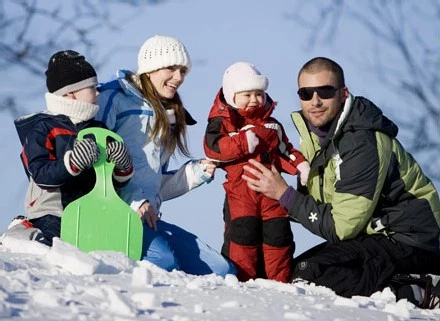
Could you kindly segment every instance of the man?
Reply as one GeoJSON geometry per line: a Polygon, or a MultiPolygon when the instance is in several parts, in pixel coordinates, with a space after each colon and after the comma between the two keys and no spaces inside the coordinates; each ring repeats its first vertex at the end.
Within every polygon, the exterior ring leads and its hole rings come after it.
{"type": "Polygon", "coordinates": [[[250,188],[277,200],[287,209],[290,217],[315,234],[324,238],[327,242],[305,252],[295,260],[293,279],[303,279],[333,289],[337,294],[348,297],[355,295],[369,295],[390,285],[395,292],[397,299],[405,297],[422,308],[440,307],[439,299],[440,285],[435,288],[432,282],[426,282],[418,278],[409,282],[399,274],[413,274],[440,273],[440,201],[436,189],[409,153],[404,149],[396,138],[398,128],[368,99],[351,95],[345,84],[343,70],[338,64],[327,58],[317,57],[306,63],[301,69],[298,76],[299,95],[302,111],[292,113],[292,119],[301,137],[301,151],[311,165],[307,188],[297,191],[287,184],[275,169],[269,170],[257,162],[250,161],[251,166],[244,166],[245,171],[251,175],[243,175],[250,188]]]}

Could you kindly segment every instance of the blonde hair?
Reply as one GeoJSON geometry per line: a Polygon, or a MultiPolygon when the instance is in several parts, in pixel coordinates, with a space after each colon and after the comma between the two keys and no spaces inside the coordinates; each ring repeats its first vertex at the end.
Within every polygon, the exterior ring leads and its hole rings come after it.
{"type": "Polygon", "coordinates": [[[134,74],[130,75],[128,80],[134,83],[141,91],[144,97],[150,104],[155,115],[155,122],[152,129],[151,136],[154,139],[159,138],[161,144],[165,144],[165,149],[171,153],[174,153],[177,146],[179,152],[185,156],[190,157],[190,153],[187,144],[187,136],[186,119],[184,107],[179,95],[176,93],[173,98],[169,99],[160,97],[151,81],[146,73],[140,75],[134,74]],[[174,110],[176,121],[172,129],[166,111],[171,109],[174,110]]]}

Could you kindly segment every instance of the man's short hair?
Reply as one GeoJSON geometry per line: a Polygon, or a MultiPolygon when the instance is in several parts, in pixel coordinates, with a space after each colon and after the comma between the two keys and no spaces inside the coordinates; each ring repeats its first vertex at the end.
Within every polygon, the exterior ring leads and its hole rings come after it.
{"type": "Polygon", "coordinates": [[[326,70],[331,72],[335,75],[338,82],[337,87],[345,87],[345,81],[343,69],[342,70],[341,66],[334,61],[328,58],[324,57],[315,57],[304,64],[300,70],[298,74],[298,81],[301,74],[305,72],[310,73],[315,73],[326,70]]]}

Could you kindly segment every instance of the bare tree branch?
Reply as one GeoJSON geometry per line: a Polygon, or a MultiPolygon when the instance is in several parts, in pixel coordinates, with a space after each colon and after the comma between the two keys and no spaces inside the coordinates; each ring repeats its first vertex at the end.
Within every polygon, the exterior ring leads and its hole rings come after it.
{"type": "MultiPolygon", "coordinates": [[[[158,4],[166,1],[162,1],[86,0],[41,1],[35,0],[0,0],[0,70],[13,73],[18,72],[28,74],[32,77],[42,78],[47,67],[48,57],[56,51],[68,48],[72,48],[92,57],[96,55],[92,51],[99,51],[95,44],[94,38],[97,31],[106,30],[117,32],[125,19],[129,19],[142,13],[144,7],[148,4],[158,4]],[[112,5],[123,5],[130,8],[124,16],[119,16],[119,12],[115,11],[111,12],[112,5]]],[[[0,93],[0,113],[4,112],[13,117],[20,115],[26,112],[21,106],[25,105],[17,102],[22,97],[15,97],[9,93],[0,93]]],[[[98,70],[105,60],[94,59],[99,61],[93,64],[98,70]]],[[[112,47],[112,53],[116,52],[120,47],[112,47]]]]}

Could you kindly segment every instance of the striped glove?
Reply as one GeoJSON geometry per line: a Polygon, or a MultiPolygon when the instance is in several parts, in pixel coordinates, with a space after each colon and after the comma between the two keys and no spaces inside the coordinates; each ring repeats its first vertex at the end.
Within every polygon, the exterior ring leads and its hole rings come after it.
{"type": "Polygon", "coordinates": [[[124,143],[116,141],[112,141],[107,144],[107,151],[106,149],[107,157],[107,161],[109,162],[113,161],[115,163],[115,167],[119,170],[126,172],[130,172],[132,169],[132,160],[124,143]]]}
{"type": "Polygon", "coordinates": [[[100,151],[95,141],[89,138],[86,138],[82,140],[75,140],[72,152],[70,156],[70,165],[73,171],[77,173],[91,167],[94,163],[98,161],[100,155],[100,151]]]}

